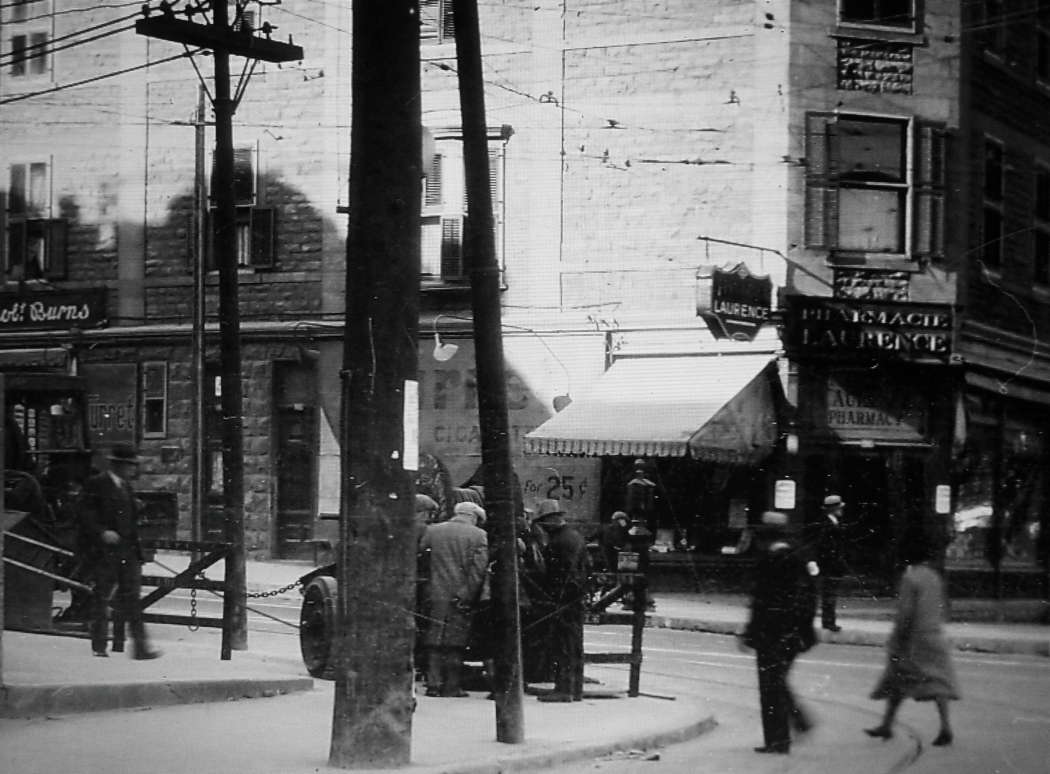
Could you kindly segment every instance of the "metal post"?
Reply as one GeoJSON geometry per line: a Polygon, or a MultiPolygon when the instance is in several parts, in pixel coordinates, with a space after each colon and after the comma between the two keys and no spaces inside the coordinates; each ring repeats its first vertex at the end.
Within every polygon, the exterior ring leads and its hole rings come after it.
{"type": "Polygon", "coordinates": [[[518,601],[516,527],[511,488],[512,474],[501,324],[499,269],[495,254],[494,225],[489,186],[488,139],[477,5],[476,0],[454,0],[457,58],[464,141],[468,217],[465,229],[465,250],[471,282],[479,409],[486,505],[492,524],[494,567],[492,580],[496,630],[503,634],[495,658],[496,739],[501,742],[520,743],[524,741],[521,635],[518,601]]]}

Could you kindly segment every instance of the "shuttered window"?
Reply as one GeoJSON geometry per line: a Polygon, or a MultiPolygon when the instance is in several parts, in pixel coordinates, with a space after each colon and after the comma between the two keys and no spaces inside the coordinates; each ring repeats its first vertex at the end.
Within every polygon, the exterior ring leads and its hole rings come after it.
{"type": "Polygon", "coordinates": [[[442,43],[453,42],[455,33],[455,22],[453,12],[453,0],[420,0],[419,7],[421,30],[421,39],[442,43]]]}
{"type": "MultiPolygon", "coordinates": [[[[464,282],[467,278],[464,249],[464,237],[469,219],[466,195],[462,140],[458,137],[439,137],[435,142],[435,152],[426,166],[427,172],[423,193],[423,210],[421,218],[421,273],[424,283],[451,283],[464,282]]],[[[504,159],[504,145],[502,140],[493,140],[489,153],[490,192],[494,224],[497,263],[503,266],[502,234],[504,214],[503,210],[502,183],[504,159]]]]}
{"type": "Polygon", "coordinates": [[[943,255],[943,204],[945,185],[945,134],[942,126],[901,119],[810,113],[806,120],[806,194],[804,236],[807,247],[828,250],[837,263],[863,263],[871,256],[909,260],[940,259],[943,255]]]}
{"type": "MultiPolygon", "coordinates": [[[[256,188],[256,148],[246,146],[234,149],[233,188],[236,207],[235,223],[236,233],[236,265],[243,269],[269,269],[276,267],[276,213],[274,208],[262,206],[258,203],[256,188]]],[[[209,212],[206,232],[208,236],[205,265],[208,271],[216,270],[218,266],[216,249],[217,241],[217,227],[214,206],[209,212]]]]}
{"type": "Polygon", "coordinates": [[[161,438],[166,436],[167,408],[167,363],[162,361],[142,363],[141,369],[142,388],[141,386],[142,399],[141,403],[143,415],[141,425],[143,438],[161,438]]]}
{"type": "Polygon", "coordinates": [[[4,204],[4,224],[6,232],[3,247],[3,267],[6,278],[19,280],[38,279],[63,279],[67,273],[67,225],[66,220],[52,217],[50,165],[45,162],[11,165],[8,190],[4,204]]]}

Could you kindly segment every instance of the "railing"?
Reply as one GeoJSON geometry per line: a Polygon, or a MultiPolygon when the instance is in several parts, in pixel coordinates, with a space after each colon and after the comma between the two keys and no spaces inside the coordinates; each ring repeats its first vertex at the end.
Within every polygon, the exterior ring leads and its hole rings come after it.
{"type": "MultiPolygon", "coordinates": [[[[142,586],[156,587],[154,591],[141,598],[139,602],[143,622],[182,625],[193,627],[222,628],[220,660],[230,660],[233,606],[227,584],[231,576],[231,546],[227,543],[153,539],[140,541],[144,550],[180,551],[200,556],[179,573],[170,577],[143,575],[142,586]],[[146,609],[176,589],[202,590],[220,592],[223,600],[221,618],[214,618],[197,615],[195,606],[191,608],[191,615],[180,615],[164,613],[146,613],[146,609]],[[204,570],[220,561],[225,561],[224,580],[211,580],[203,577],[204,570]]],[[[121,611],[115,609],[113,620],[113,651],[123,652],[125,640],[125,620],[121,611]]]]}
{"type": "Polygon", "coordinates": [[[642,636],[647,606],[647,579],[644,574],[635,572],[599,572],[590,574],[590,580],[597,595],[587,602],[585,610],[585,621],[590,624],[623,624],[628,617],[632,628],[631,647],[630,652],[584,652],[584,662],[602,664],[626,664],[630,665],[628,696],[638,697],[642,659],[642,636]],[[626,614],[609,613],[607,609],[613,602],[630,599],[631,612],[626,614]]]}

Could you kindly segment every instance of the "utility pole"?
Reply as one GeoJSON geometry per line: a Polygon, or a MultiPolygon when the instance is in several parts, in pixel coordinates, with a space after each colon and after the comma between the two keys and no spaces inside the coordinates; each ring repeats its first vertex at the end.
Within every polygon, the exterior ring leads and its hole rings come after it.
{"type": "MultiPolygon", "coordinates": [[[[228,565],[227,593],[232,595],[231,647],[242,650],[247,648],[244,512],[242,391],[240,345],[240,321],[237,274],[236,204],[234,194],[234,158],[232,121],[237,102],[231,97],[229,60],[231,55],[273,62],[296,61],[303,58],[302,48],[256,36],[242,24],[247,0],[237,0],[234,24],[230,24],[227,0],[216,0],[210,3],[212,18],[207,21],[207,11],[199,5],[188,5],[184,11],[187,21],[176,18],[173,3],[164,0],[160,16],[151,16],[149,7],[144,9],[145,18],[135,22],[136,34],[212,50],[214,57],[215,93],[212,101],[215,114],[215,157],[210,193],[215,204],[215,250],[219,271],[219,309],[220,325],[223,495],[225,535],[231,546],[232,558],[228,565]],[[197,14],[206,18],[203,24],[192,21],[197,14]]],[[[271,28],[264,24],[262,29],[267,36],[271,28]]]]}
{"type": "Polygon", "coordinates": [[[337,587],[335,699],[329,765],[344,768],[390,768],[409,764],[412,720],[416,540],[412,474],[417,453],[417,374],[422,161],[418,0],[357,0],[353,5],[351,149],[342,410],[342,487],[337,587]]]}
{"type": "Polygon", "coordinates": [[[206,344],[205,271],[207,207],[207,192],[205,184],[205,157],[206,93],[203,86],[199,86],[198,104],[195,120],[194,229],[193,303],[192,346],[194,401],[192,423],[193,451],[192,460],[193,468],[191,498],[191,539],[196,542],[204,540],[204,512],[207,506],[205,487],[206,445],[205,434],[205,348],[206,344]]]}
{"type": "Polygon", "coordinates": [[[465,253],[471,281],[477,384],[486,506],[491,521],[495,560],[492,579],[496,631],[502,634],[495,658],[496,739],[502,743],[522,743],[524,739],[522,670],[515,515],[511,493],[512,474],[500,303],[499,268],[495,255],[494,224],[490,192],[487,130],[477,0],[454,0],[455,30],[463,134],[468,218],[465,230],[465,253]]]}

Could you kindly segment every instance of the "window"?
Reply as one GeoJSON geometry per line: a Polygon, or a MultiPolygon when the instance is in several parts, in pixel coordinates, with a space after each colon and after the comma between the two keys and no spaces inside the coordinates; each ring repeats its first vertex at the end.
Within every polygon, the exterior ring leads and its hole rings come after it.
{"type": "Polygon", "coordinates": [[[914,0],[840,0],[840,20],[843,22],[913,29],[915,19],[914,0]]]}
{"type": "MultiPolygon", "coordinates": [[[[466,280],[463,249],[465,229],[468,215],[466,197],[462,138],[437,136],[435,140],[435,152],[430,161],[424,183],[421,244],[421,273],[423,281],[462,282],[466,280]]],[[[504,151],[502,139],[490,142],[489,162],[490,186],[494,222],[497,260],[502,267],[502,233],[503,211],[502,182],[504,151]]]]}
{"type": "Polygon", "coordinates": [[[974,18],[972,22],[972,29],[975,34],[979,46],[988,52],[999,56],[1003,55],[1006,45],[1006,22],[1003,9],[1003,0],[976,0],[973,6],[974,12],[974,18]]]}
{"type": "Polygon", "coordinates": [[[830,250],[836,263],[865,265],[879,258],[915,260],[940,257],[943,252],[944,132],[940,127],[904,119],[826,114],[807,115],[806,157],[807,171],[805,237],[807,246],[830,250]]]}
{"type": "Polygon", "coordinates": [[[1036,168],[1035,179],[1035,192],[1033,212],[1034,227],[1033,232],[1034,239],[1033,252],[1033,279],[1035,283],[1042,285],[1050,285],[1050,167],[1040,166],[1036,168]]]}
{"type": "Polygon", "coordinates": [[[11,78],[20,78],[32,76],[38,77],[48,74],[50,65],[49,44],[50,37],[49,32],[51,22],[49,4],[43,0],[15,0],[15,2],[0,6],[4,9],[5,23],[10,29],[4,60],[11,78]]]}
{"type": "MultiPolygon", "coordinates": [[[[246,147],[235,149],[234,157],[233,187],[236,206],[235,224],[236,234],[236,263],[239,268],[252,269],[272,268],[275,264],[275,212],[273,208],[262,207],[257,205],[254,165],[255,149],[246,147]]],[[[209,214],[211,236],[206,257],[206,269],[210,271],[218,268],[216,251],[217,223],[214,205],[209,214]]]]}
{"type": "Polygon", "coordinates": [[[982,209],[981,258],[986,268],[997,269],[1001,266],[1002,260],[1004,189],[1004,153],[1002,144],[987,138],[984,144],[984,156],[982,193],[983,205],[982,209]]]}
{"type": "Polygon", "coordinates": [[[454,41],[455,26],[453,14],[453,0],[420,0],[419,7],[421,30],[421,38],[442,43],[454,41]]]}
{"type": "Polygon", "coordinates": [[[10,279],[19,280],[48,278],[52,279],[63,278],[66,273],[66,224],[64,220],[51,218],[51,199],[49,165],[43,162],[11,165],[6,206],[6,234],[4,258],[4,273],[10,279]]]}
{"type": "Polygon", "coordinates": [[[142,438],[161,438],[166,436],[167,380],[167,363],[162,361],[143,363],[141,372],[142,386],[142,438]]]}

